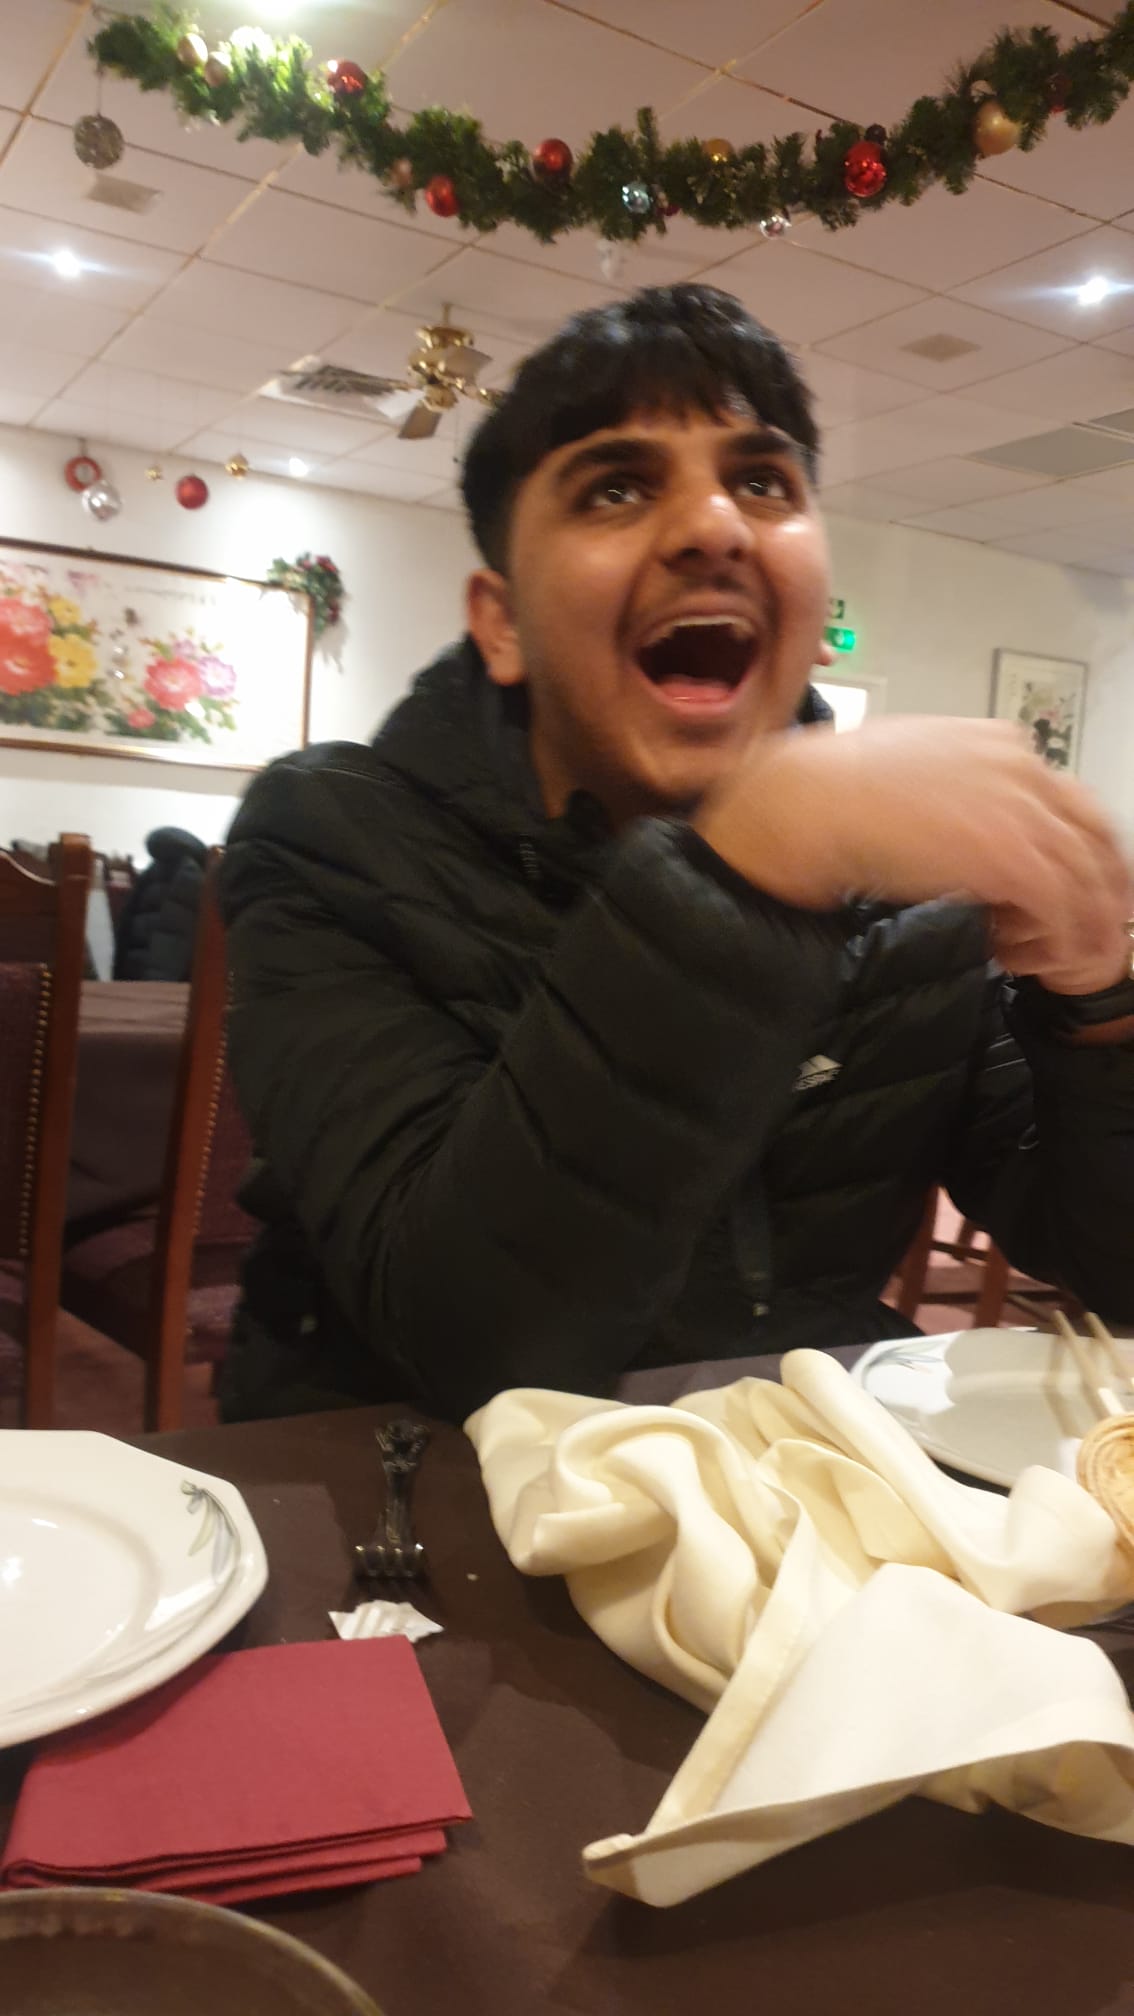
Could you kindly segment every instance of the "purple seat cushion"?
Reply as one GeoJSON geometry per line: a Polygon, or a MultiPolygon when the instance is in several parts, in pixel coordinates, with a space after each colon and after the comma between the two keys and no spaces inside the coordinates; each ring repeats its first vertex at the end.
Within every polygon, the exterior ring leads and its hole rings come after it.
{"type": "MultiPolygon", "coordinates": [[[[144,1357],[156,1222],[154,1212],[142,1212],[71,1247],[65,1259],[61,1298],[64,1307],[99,1331],[144,1357]]],[[[192,1283],[187,1312],[186,1361],[214,1363],[223,1358],[240,1287],[240,1263],[246,1241],[238,1244],[199,1244],[194,1250],[192,1283]]]]}

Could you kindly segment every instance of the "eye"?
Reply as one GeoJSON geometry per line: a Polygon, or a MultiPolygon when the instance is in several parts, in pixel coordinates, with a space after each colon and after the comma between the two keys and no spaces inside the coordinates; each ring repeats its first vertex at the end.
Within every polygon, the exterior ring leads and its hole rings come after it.
{"type": "Polygon", "coordinates": [[[760,465],[744,474],[739,480],[739,489],[746,495],[756,499],[790,504],[795,501],[795,491],[791,477],[776,465],[760,465]]]}
{"type": "Polygon", "coordinates": [[[628,473],[604,475],[584,490],[579,500],[580,508],[586,511],[608,512],[641,502],[644,494],[644,486],[641,479],[628,473]]]}

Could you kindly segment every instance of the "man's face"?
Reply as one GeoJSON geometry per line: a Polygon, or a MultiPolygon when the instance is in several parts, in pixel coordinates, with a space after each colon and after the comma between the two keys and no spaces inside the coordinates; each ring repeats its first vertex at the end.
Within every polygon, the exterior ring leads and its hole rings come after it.
{"type": "Polygon", "coordinates": [[[557,814],[577,787],[593,792],[617,823],[646,812],[687,810],[738,764],[755,738],[791,724],[820,647],[830,593],[827,545],[800,452],[788,438],[741,411],[714,418],[692,410],[684,415],[648,412],[550,453],[520,488],[513,511],[507,578],[484,570],[469,583],[469,624],[495,682],[529,687],[532,757],[549,813],[557,814]]]}

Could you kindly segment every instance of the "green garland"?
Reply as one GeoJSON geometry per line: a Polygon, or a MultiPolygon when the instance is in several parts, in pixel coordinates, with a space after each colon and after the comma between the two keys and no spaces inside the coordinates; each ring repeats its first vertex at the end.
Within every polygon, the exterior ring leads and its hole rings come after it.
{"type": "Polygon", "coordinates": [[[334,144],[341,158],[374,174],[393,200],[412,212],[418,192],[446,177],[444,195],[465,227],[483,233],[511,221],[545,243],[568,231],[590,227],[609,240],[637,239],[649,228],[664,232],[666,215],[683,214],[712,229],[749,229],[781,214],[809,211],[834,231],[891,202],[913,203],[936,183],[963,193],[981,160],[973,129],[980,105],[991,96],[1019,126],[1019,148],[1032,149],[1055,111],[1076,129],[1111,119],[1134,81],[1134,0],[1128,0],[1108,30],[1063,47],[1048,28],[1003,32],[977,61],[962,66],[940,97],[921,97],[882,138],[885,186],[862,201],[849,193],[844,179],[847,150],[859,140],[878,140],[882,130],[839,121],[812,137],[797,132],[712,159],[697,137],[661,144],[653,111],[642,109],[634,133],[616,127],[592,135],[566,175],[541,175],[521,141],[492,144],[473,117],[432,107],[395,126],[383,74],[375,70],[355,96],[335,95],[304,42],[243,29],[222,46],[211,74],[178,56],[179,44],[193,26],[192,17],[163,9],[152,18],[119,17],[102,26],[88,45],[98,64],[151,90],[168,90],[184,114],[239,125],[239,139],[298,140],[314,156],[334,144]]]}

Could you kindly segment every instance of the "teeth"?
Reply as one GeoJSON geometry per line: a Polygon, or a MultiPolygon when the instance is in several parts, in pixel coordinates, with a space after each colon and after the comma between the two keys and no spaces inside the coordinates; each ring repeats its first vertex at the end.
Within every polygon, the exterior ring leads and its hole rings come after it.
{"type": "Polygon", "coordinates": [[[650,645],[656,644],[686,628],[726,628],[732,641],[739,643],[751,641],[755,635],[754,625],[745,618],[708,615],[695,615],[677,619],[648,640],[650,645]]]}

